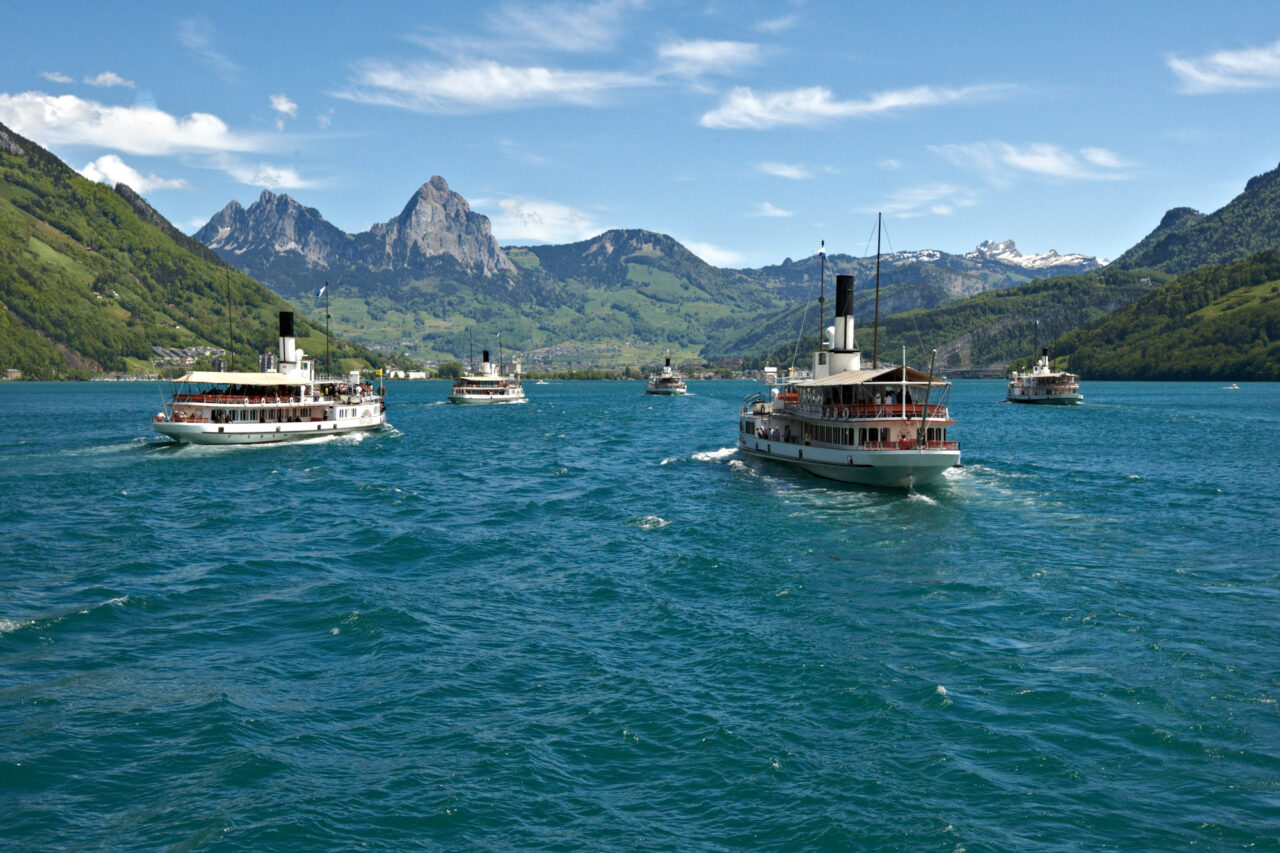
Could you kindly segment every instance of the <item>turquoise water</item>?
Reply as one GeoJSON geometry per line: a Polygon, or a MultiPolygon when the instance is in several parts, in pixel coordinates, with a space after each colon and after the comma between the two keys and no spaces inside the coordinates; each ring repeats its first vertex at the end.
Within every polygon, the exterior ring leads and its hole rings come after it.
{"type": "Polygon", "coordinates": [[[149,431],[158,389],[147,384],[0,385],[0,846],[7,849],[388,850],[1280,850],[1280,385],[1084,383],[1084,407],[1048,409],[1001,404],[1001,382],[962,381],[951,396],[965,467],[916,494],[835,485],[734,454],[737,403],[758,384],[693,381],[689,398],[645,397],[642,383],[530,383],[526,406],[447,407],[444,383],[391,383],[388,430],[376,435],[255,448],[172,448],[149,431]]]}

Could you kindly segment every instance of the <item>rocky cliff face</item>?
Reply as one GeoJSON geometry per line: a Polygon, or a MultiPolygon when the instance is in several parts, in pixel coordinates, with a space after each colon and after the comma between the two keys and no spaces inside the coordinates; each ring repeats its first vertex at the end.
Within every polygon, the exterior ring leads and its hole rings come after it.
{"type": "Polygon", "coordinates": [[[515,267],[493,240],[488,217],[472,212],[466,200],[450,190],[443,177],[435,176],[415,193],[398,217],[353,236],[328,223],[316,209],[305,207],[290,197],[265,191],[247,210],[236,201],[231,202],[194,235],[195,239],[224,255],[256,256],[262,260],[293,254],[311,267],[360,266],[372,271],[422,269],[431,259],[447,257],[486,276],[515,272],[515,267]]]}

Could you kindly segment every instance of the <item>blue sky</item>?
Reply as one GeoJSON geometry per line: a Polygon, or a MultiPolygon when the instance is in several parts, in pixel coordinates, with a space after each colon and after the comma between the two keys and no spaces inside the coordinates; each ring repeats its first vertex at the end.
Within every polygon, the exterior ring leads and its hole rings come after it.
{"type": "Polygon", "coordinates": [[[718,266],[758,266],[808,256],[824,238],[829,251],[866,254],[877,211],[883,211],[891,248],[967,251],[984,239],[1014,239],[1025,254],[1054,250],[1114,257],[1148,233],[1171,206],[1215,210],[1241,191],[1247,179],[1280,164],[1280,5],[1270,2],[895,3],[600,0],[593,2],[371,2],[75,3],[18,1],[7,5],[0,54],[0,120],[95,179],[130,183],[177,226],[191,233],[234,197],[247,206],[265,188],[288,194],[353,233],[395,216],[421,184],[437,173],[491,221],[502,245],[571,242],[620,226],[666,232],[718,266]]]}

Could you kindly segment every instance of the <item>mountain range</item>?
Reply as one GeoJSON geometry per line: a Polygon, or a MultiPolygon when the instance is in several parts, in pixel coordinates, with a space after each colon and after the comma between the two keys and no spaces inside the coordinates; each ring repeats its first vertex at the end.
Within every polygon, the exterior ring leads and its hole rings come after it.
{"type": "MultiPolygon", "coordinates": [[[[430,345],[443,358],[465,352],[466,333],[504,332],[504,343],[524,349],[529,364],[634,366],[663,341],[677,354],[781,364],[816,343],[817,299],[825,265],[818,255],[759,269],[717,269],[668,236],[641,230],[615,230],[572,245],[501,248],[494,243],[487,222],[436,178],[424,185],[395,219],[350,236],[286,196],[266,193],[247,210],[230,204],[202,234],[216,250],[182,234],[127,185],[111,188],[86,180],[38,145],[0,125],[0,367],[18,367],[28,378],[69,378],[101,371],[149,370],[157,348],[215,349],[234,339],[234,354],[247,360],[275,343],[275,314],[289,304],[222,260],[221,255],[282,274],[282,286],[304,310],[320,314],[311,295],[319,279],[335,283],[335,318],[389,352],[430,345]]],[[[894,358],[904,342],[914,363],[938,349],[939,369],[958,375],[967,370],[999,371],[1054,339],[1055,355],[1090,378],[1280,378],[1280,168],[1251,179],[1237,197],[1209,215],[1184,207],[1169,211],[1152,232],[1110,265],[1077,256],[1021,256],[1012,242],[985,242],[973,252],[955,255],[933,251],[895,252],[881,256],[879,346],[884,358],[894,358]]],[[[875,260],[836,254],[825,259],[826,279],[845,271],[858,275],[859,342],[867,349],[875,260]]],[[[339,340],[333,345],[340,370],[379,362],[368,349],[339,340]]],[[[314,354],[325,346],[317,324],[298,321],[300,343],[314,354]]]]}
{"type": "MultiPolygon", "coordinates": [[[[202,351],[229,349],[238,366],[253,365],[259,352],[276,349],[278,311],[291,308],[287,302],[219,259],[212,251],[180,232],[125,184],[110,188],[84,178],[35,143],[0,125],[0,367],[20,369],[24,377],[38,379],[81,378],[100,372],[151,372],[156,349],[202,351]]],[[[378,363],[373,353],[344,341],[334,341],[335,368],[350,369],[378,363]]],[[[299,343],[313,354],[325,352],[323,329],[303,320],[296,327],[299,343]]]]}
{"type": "MultiPolygon", "coordinates": [[[[643,230],[613,230],[573,244],[501,248],[494,241],[487,218],[477,213],[438,175],[419,188],[398,217],[358,234],[347,234],[289,196],[265,192],[246,209],[233,200],[194,235],[196,239],[285,298],[301,300],[328,281],[336,330],[363,343],[390,351],[405,350],[420,358],[455,358],[465,353],[468,329],[504,330],[505,340],[549,364],[557,360],[632,363],[667,349],[712,360],[742,354],[706,343],[733,341],[733,327],[750,328],[758,311],[774,312],[817,297],[822,264],[818,256],[758,269],[719,269],[707,264],[671,237],[643,230]]],[[[881,311],[889,313],[927,307],[1053,275],[1074,274],[1099,268],[1106,262],[1082,255],[1021,255],[1012,240],[988,241],[962,256],[934,250],[887,253],[880,258],[881,311]]],[[[875,259],[836,254],[826,258],[827,276],[853,272],[864,295],[874,288],[875,259]]],[[[858,300],[858,313],[869,318],[875,309],[868,296],[858,300]]]]}

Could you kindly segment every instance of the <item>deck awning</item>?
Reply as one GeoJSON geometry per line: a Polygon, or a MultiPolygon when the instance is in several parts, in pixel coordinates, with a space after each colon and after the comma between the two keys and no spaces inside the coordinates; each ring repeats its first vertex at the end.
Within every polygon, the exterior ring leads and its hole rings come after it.
{"type": "Polygon", "coordinates": [[[175,382],[228,385],[267,386],[303,386],[313,384],[311,381],[276,373],[209,371],[192,371],[178,378],[175,382]]]}
{"type": "MultiPolygon", "coordinates": [[[[899,384],[904,381],[904,368],[898,366],[890,368],[870,369],[843,371],[824,378],[796,384],[806,387],[839,386],[872,383],[888,383],[899,384]]],[[[908,367],[905,371],[905,381],[909,384],[943,384],[945,380],[908,367]]]]}

